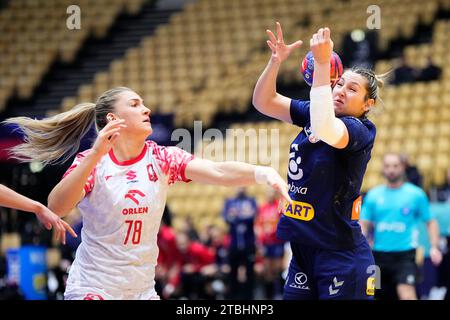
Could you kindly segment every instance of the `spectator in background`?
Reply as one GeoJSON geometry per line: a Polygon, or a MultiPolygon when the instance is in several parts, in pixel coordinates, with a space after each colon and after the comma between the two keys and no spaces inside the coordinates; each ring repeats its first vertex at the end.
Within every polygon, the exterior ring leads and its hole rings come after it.
{"type": "Polygon", "coordinates": [[[397,85],[405,83],[409,83],[413,82],[417,80],[417,70],[416,70],[407,63],[406,59],[403,55],[400,59],[400,63],[398,67],[394,70],[394,77],[392,83],[395,85],[397,85]]]}
{"type": "Polygon", "coordinates": [[[189,299],[207,299],[212,297],[207,294],[206,286],[211,282],[216,271],[214,263],[215,261],[215,256],[213,250],[200,243],[189,238],[188,234],[184,232],[178,232],[175,237],[178,251],[174,261],[172,256],[172,263],[174,263],[178,266],[179,274],[178,276],[179,292],[180,297],[185,297],[189,299]]]}
{"type": "Polygon", "coordinates": [[[420,72],[418,76],[418,81],[430,81],[437,80],[441,77],[442,69],[438,66],[434,64],[431,56],[428,56],[427,61],[428,61],[427,65],[424,69],[420,70],[420,72]]]}
{"type": "Polygon", "coordinates": [[[255,229],[257,236],[257,241],[261,249],[264,267],[263,272],[265,292],[267,299],[274,299],[280,295],[281,298],[284,282],[281,276],[282,268],[282,264],[284,253],[284,241],[277,238],[276,233],[277,229],[277,225],[281,215],[281,211],[279,208],[280,199],[276,192],[268,190],[267,199],[259,208],[255,224],[255,229]]]}
{"type": "Polygon", "coordinates": [[[175,234],[170,224],[170,220],[163,219],[158,234],[157,242],[159,250],[158,261],[155,273],[155,287],[158,294],[164,299],[169,299],[174,292],[179,281],[179,267],[174,263],[173,259],[178,255],[178,251],[175,238],[175,234]]]}
{"type": "Polygon", "coordinates": [[[423,187],[423,178],[418,168],[409,161],[408,155],[404,154],[400,155],[402,163],[405,169],[406,181],[407,181],[421,188],[423,187]]]}
{"type": "Polygon", "coordinates": [[[426,222],[430,241],[430,257],[434,265],[438,265],[442,259],[442,255],[438,248],[439,236],[439,229],[436,221],[430,217],[428,198],[424,191],[410,183],[404,181],[405,168],[400,156],[396,154],[386,154],[384,158],[383,173],[387,181],[387,185],[378,186],[368,192],[363,202],[361,222],[364,234],[368,236],[370,227],[374,227],[374,239],[373,252],[376,264],[381,268],[381,289],[377,291],[377,297],[381,299],[393,299],[397,297],[402,300],[413,300],[417,299],[415,288],[417,268],[416,263],[416,250],[418,243],[418,233],[417,226],[420,221],[426,222]]]}
{"type": "Polygon", "coordinates": [[[191,216],[186,216],[182,221],[181,231],[186,233],[189,237],[191,240],[198,241],[200,240],[200,237],[195,227],[194,226],[191,216]]]}
{"type": "Polygon", "coordinates": [[[450,168],[447,169],[446,181],[442,185],[438,187],[436,191],[436,195],[437,201],[442,202],[450,202],[450,168]]]}
{"type": "Polygon", "coordinates": [[[229,250],[230,278],[229,298],[236,299],[252,299],[254,286],[254,272],[255,254],[256,248],[255,243],[254,222],[257,212],[257,205],[255,199],[246,195],[245,188],[240,188],[235,198],[227,199],[225,202],[223,213],[224,220],[228,223],[230,230],[230,234],[231,240],[229,250]],[[245,268],[245,279],[242,283],[242,287],[239,286],[239,282],[238,273],[241,266],[245,268]]]}
{"type": "Polygon", "coordinates": [[[205,236],[202,241],[204,245],[212,249],[215,255],[215,264],[216,268],[214,278],[215,279],[207,289],[209,290],[208,294],[216,299],[223,299],[228,288],[226,285],[228,277],[229,279],[230,268],[228,260],[228,251],[230,243],[230,237],[223,228],[213,224],[206,227],[205,236]]]}

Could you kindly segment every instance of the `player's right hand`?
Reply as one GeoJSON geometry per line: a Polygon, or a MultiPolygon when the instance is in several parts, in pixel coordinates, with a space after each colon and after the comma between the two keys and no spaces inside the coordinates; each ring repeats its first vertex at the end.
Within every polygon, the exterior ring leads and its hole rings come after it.
{"type": "Polygon", "coordinates": [[[64,245],[66,242],[66,231],[68,231],[73,237],[77,237],[77,235],[70,225],[49,209],[43,205],[40,205],[39,208],[35,214],[39,221],[43,224],[46,229],[51,230],[53,227],[54,229],[56,240],[62,239],[60,240],[64,245]]]}
{"type": "Polygon", "coordinates": [[[120,130],[127,127],[124,123],[126,121],[121,119],[119,120],[115,120],[111,121],[101,130],[99,132],[95,142],[92,148],[92,151],[101,156],[102,156],[109,152],[112,147],[117,139],[120,135],[120,130]]]}
{"type": "Polygon", "coordinates": [[[300,47],[303,42],[299,40],[289,45],[284,43],[283,35],[281,25],[279,22],[276,22],[277,34],[277,38],[271,30],[267,29],[266,32],[270,39],[266,41],[268,45],[272,52],[272,59],[277,62],[280,63],[284,61],[289,57],[293,50],[300,47]]]}
{"type": "Polygon", "coordinates": [[[326,28],[321,28],[314,34],[310,40],[310,45],[311,51],[314,57],[314,61],[321,64],[329,63],[331,58],[333,47],[334,45],[331,39],[331,32],[329,28],[325,27],[326,28]]]}

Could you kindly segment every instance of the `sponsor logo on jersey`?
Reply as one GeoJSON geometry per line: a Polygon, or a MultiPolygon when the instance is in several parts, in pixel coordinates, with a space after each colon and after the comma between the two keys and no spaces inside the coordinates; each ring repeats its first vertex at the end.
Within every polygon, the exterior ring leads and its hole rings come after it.
{"type": "Polygon", "coordinates": [[[407,216],[411,211],[411,209],[407,207],[404,207],[402,210],[402,215],[407,216]]]}
{"type": "Polygon", "coordinates": [[[127,180],[130,180],[127,183],[127,184],[139,182],[139,180],[135,178],[137,178],[137,176],[136,171],[130,170],[125,174],[127,180]]]}
{"type": "Polygon", "coordinates": [[[375,278],[373,277],[369,277],[367,280],[366,294],[370,296],[373,296],[375,293],[375,278]]]}
{"type": "Polygon", "coordinates": [[[292,204],[287,204],[286,209],[284,215],[292,218],[305,221],[309,221],[313,219],[315,213],[314,209],[312,205],[308,203],[296,201],[293,201],[292,204]]]}
{"type": "Polygon", "coordinates": [[[329,289],[329,296],[338,294],[340,290],[344,283],[344,281],[338,281],[337,277],[334,277],[333,280],[332,284],[330,284],[329,289]]]}
{"type": "Polygon", "coordinates": [[[299,272],[295,274],[294,279],[294,283],[293,281],[290,285],[289,283],[289,287],[297,289],[307,290],[311,290],[310,289],[308,285],[306,285],[308,279],[306,274],[302,272],[299,272]]]}
{"type": "Polygon", "coordinates": [[[150,165],[147,165],[147,169],[149,180],[152,182],[154,182],[158,180],[158,177],[154,169],[152,164],[148,164],[150,165]]]}
{"type": "Polygon", "coordinates": [[[97,294],[90,293],[86,294],[86,295],[83,300],[104,300],[104,299],[101,295],[97,294]]]}
{"type": "Polygon", "coordinates": [[[306,128],[305,127],[305,132],[307,136],[310,143],[316,143],[322,140],[318,139],[320,138],[315,137],[310,127],[310,126],[306,128]]]}
{"type": "Polygon", "coordinates": [[[394,222],[390,223],[386,222],[381,222],[376,225],[376,231],[381,232],[391,232],[402,233],[406,231],[406,226],[404,223],[400,222],[394,222]]]}
{"type": "Polygon", "coordinates": [[[300,180],[303,176],[303,171],[300,167],[300,165],[302,160],[300,156],[296,156],[296,151],[298,151],[298,144],[292,144],[291,147],[294,151],[295,152],[290,152],[289,156],[288,171],[288,175],[290,179],[295,180],[300,180]]]}
{"type": "Polygon", "coordinates": [[[306,187],[298,187],[292,184],[290,184],[288,185],[289,189],[289,192],[296,194],[300,194],[305,195],[307,194],[308,188],[306,187]]]}
{"type": "Polygon", "coordinates": [[[137,176],[135,171],[131,170],[129,171],[125,174],[127,178],[127,180],[132,180],[136,179],[137,176]]]}
{"type": "Polygon", "coordinates": [[[360,195],[358,198],[354,200],[352,208],[352,212],[351,219],[354,220],[359,220],[360,216],[361,209],[362,203],[362,198],[360,195]]]}
{"type": "Polygon", "coordinates": [[[122,210],[122,214],[125,215],[145,214],[149,213],[148,212],[148,207],[139,207],[137,208],[125,208],[122,210]]]}
{"type": "Polygon", "coordinates": [[[137,195],[141,197],[145,197],[145,194],[138,190],[129,190],[127,194],[125,195],[125,199],[129,199],[133,201],[136,205],[139,205],[139,200],[134,196],[137,195]]]}

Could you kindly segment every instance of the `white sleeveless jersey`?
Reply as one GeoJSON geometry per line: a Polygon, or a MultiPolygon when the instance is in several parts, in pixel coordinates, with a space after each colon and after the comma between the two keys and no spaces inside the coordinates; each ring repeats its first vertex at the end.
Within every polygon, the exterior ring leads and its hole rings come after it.
{"type": "MultiPolygon", "coordinates": [[[[69,273],[66,292],[87,287],[127,290],[146,290],[154,287],[154,274],[158,256],[157,235],[166,201],[168,186],[178,181],[189,182],[184,175],[185,167],[194,156],[176,147],[162,147],[151,141],[147,141],[143,150],[137,158],[122,163],[117,160],[112,150],[100,160],[89,177],[84,188],[86,195],[78,205],[83,220],[82,241],[77,250],[75,259],[69,273]]],[[[78,154],[74,162],[65,174],[64,177],[76,167],[91,150],[87,150],[78,154]]]]}

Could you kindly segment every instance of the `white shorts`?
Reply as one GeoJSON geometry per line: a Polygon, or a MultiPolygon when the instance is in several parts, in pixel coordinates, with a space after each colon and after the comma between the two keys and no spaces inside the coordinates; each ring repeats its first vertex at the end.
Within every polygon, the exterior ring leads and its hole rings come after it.
{"type": "Polygon", "coordinates": [[[71,288],[66,288],[64,295],[64,300],[160,300],[159,296],[156,292],[154,288],[141,290],[129,290],[107,289],[103,289],[91,287],[73,287],[71,288]]]}

